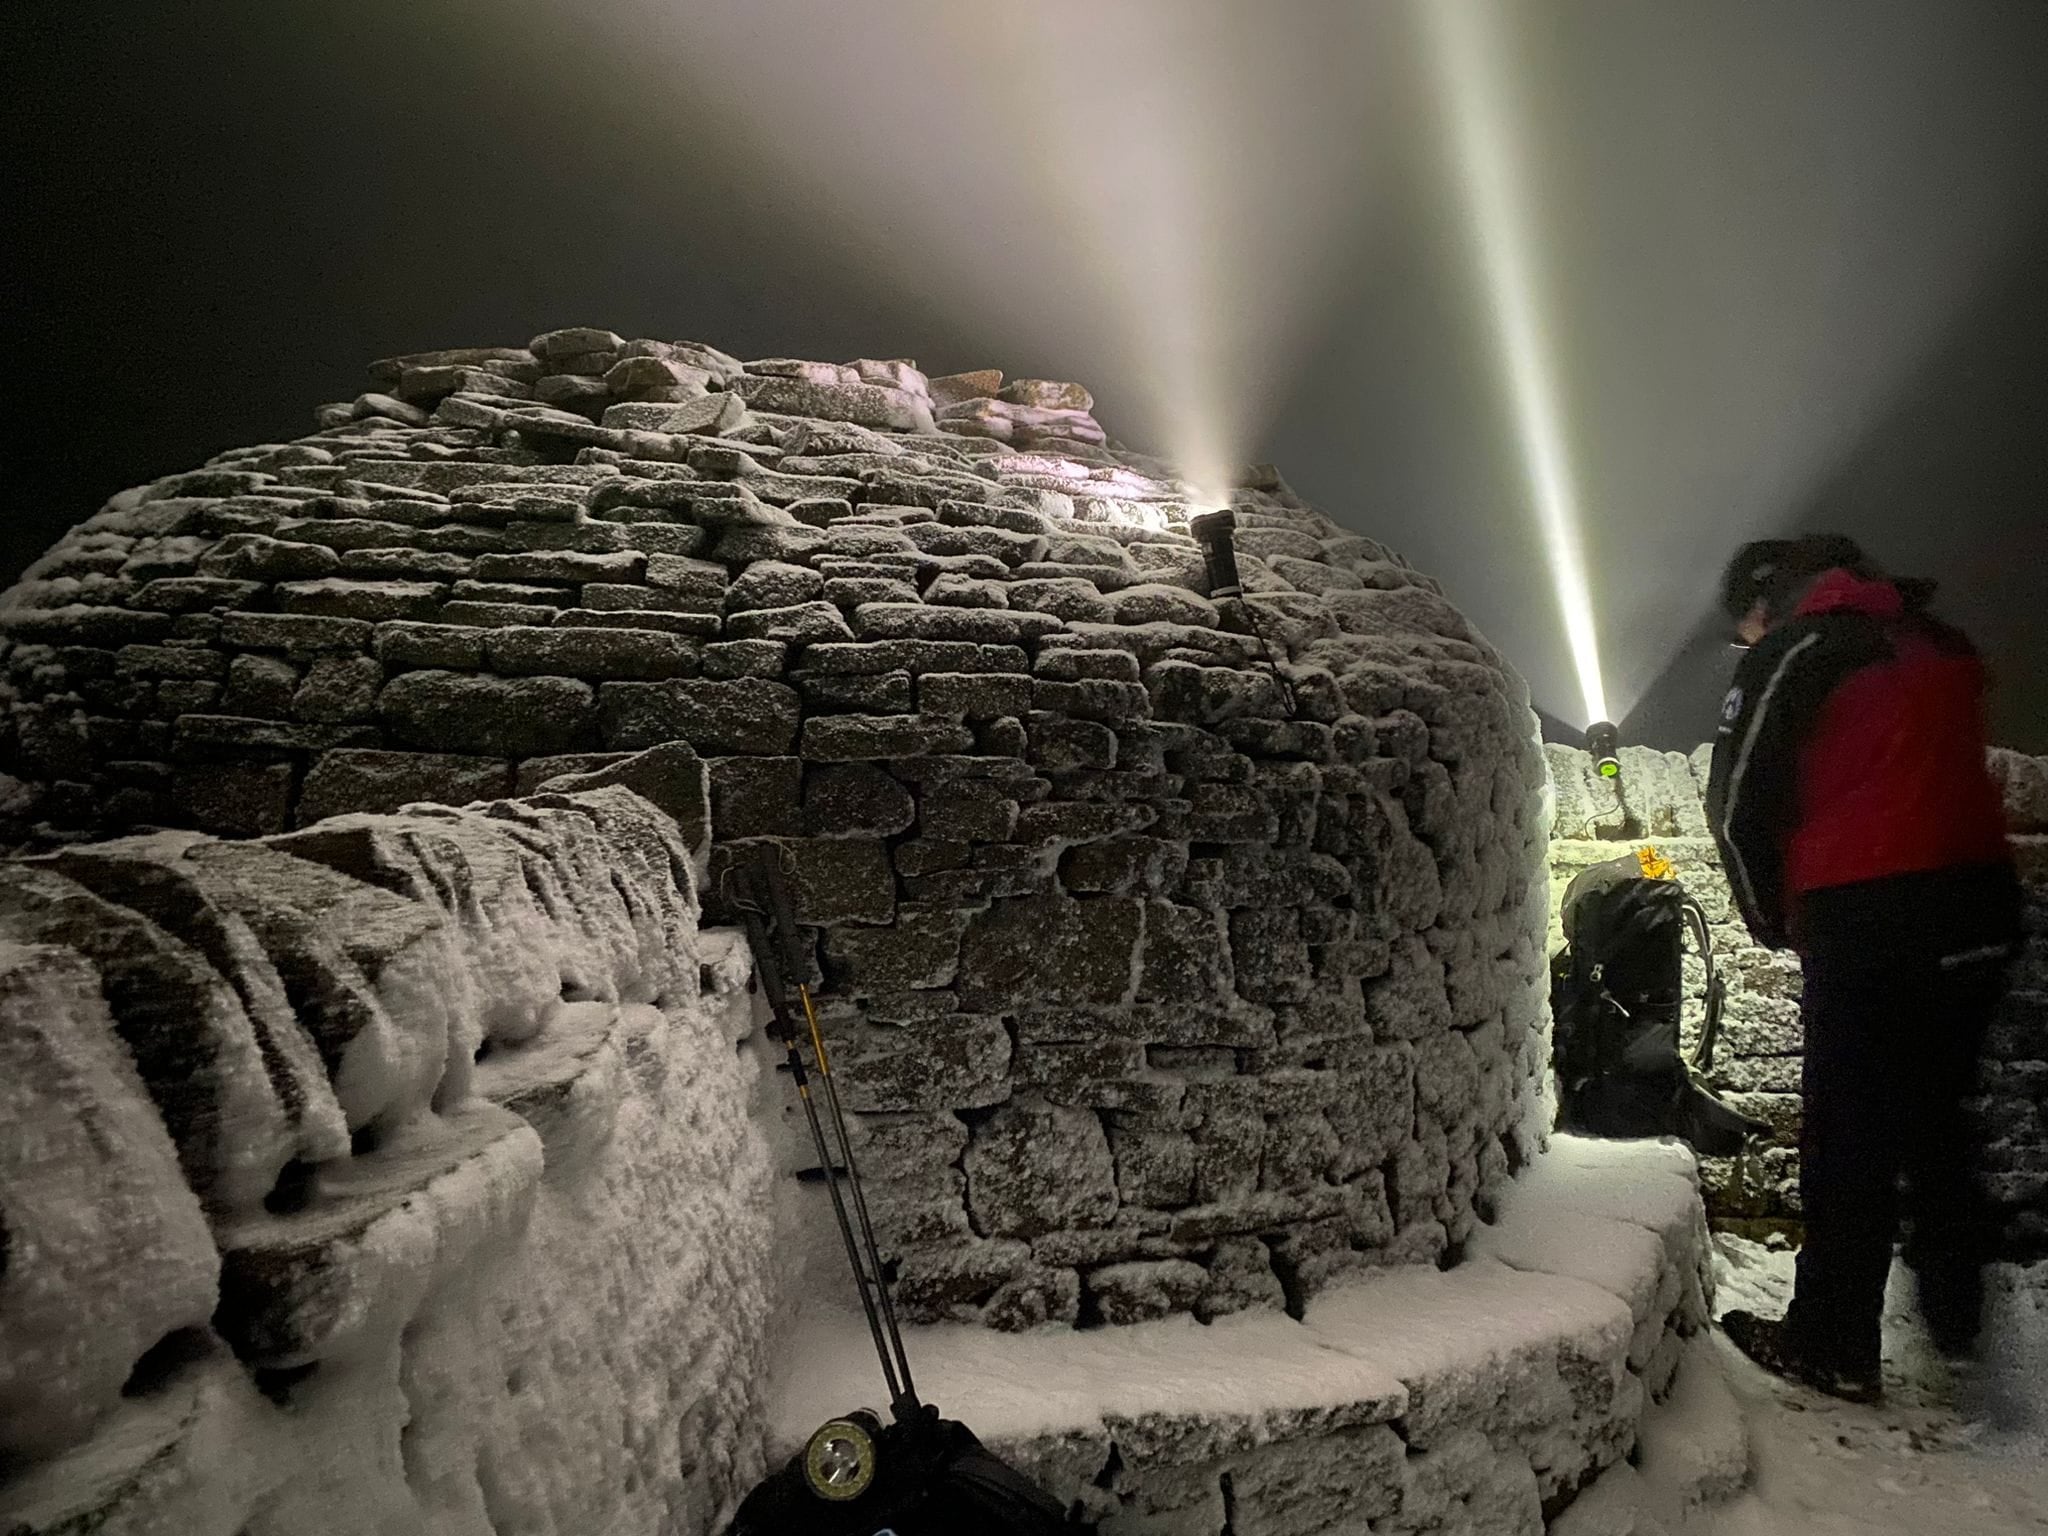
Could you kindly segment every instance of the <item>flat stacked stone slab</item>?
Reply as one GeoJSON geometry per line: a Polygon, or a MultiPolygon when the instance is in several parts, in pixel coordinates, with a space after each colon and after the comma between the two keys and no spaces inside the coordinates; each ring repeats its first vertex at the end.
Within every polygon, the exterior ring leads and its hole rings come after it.
{"type": "Polygon", "coordinates": [[[0,1175],[6,1241],[0,1278],[0,1526],[12,1532],[348,1532],[459,1528],[519,1513],[531,1530],[709,1530],[759,1476],[759,1404],[774,1261],[770,1151],[749,1113],[755,1068],[735,1047],[753,1028],[744,945],[700,926],[695,877],[708,835],[707,774],[687,748],[554,778],[523,799],[340,817],[257,841],[164,830],[0,864],[0,1175]]]}
{"type": "MultiPolygon", "coordinates": [[[[1186,1317],[1160,1317],[1103,1336],[1042,1332],[1000,1339],[955,1328],[913,1329],[908,1342],[922,1396],[965,1423],[1109,1536],[1209,1536],[1251,1531],[1300,1536],[1363,1530],[1467,1536],[1536,1536],[1606,1469],[1630,1456],[1645,1407],[1672,1391],[1681,1356],[1711,1317],[1712,1254],[1690,1153],[1677,1144],[1596,1142],[1560,1136],[1507,1190],[1497,1224],[1481,1230],[1471,1260],[1446,1273],[1412,1266],[1345,1280],[1313,1301],[1299,1321],[1268,1311],[1239,1314],[1205,1328],[1186,1317]]],[[[768,1409],[771,1454],[792,1454],[817,1425],[878,1391],[875,1360],[859,1316],[829,1304],[821,1287],[775,1355],[768,1409]]]]}
{"type": "Polygon", "coordinates": [[[1081,386],[981,372],[931,380],[906,360],[737,360],[713,348],[571,327],[513,347],[463,348],[378,362],[362,396],[320,409],[308,438],[244,449],[120,495],[57,545],[0,602],[0,763],[11,830],[37,843],[166,825],[250,838],[419,800],[485,799],[678,741],[705,759],[709,788],[708,908],[732,857],[768,847],[787,857],[816,946],[824,1021],[868,1133],[883,1237],[914,1315],[1020,1327],[1303,1304],[1347,1271],[1454,1257],[1527,1144],[1522,1113],[1541,1063],[1543,775],[1522,683],[1425,578],[1253,467],[1232,490],[1247,600],[1215,602],[1188,521],[1198,499],[1166,464],[1109,443],[1081,386]]]}

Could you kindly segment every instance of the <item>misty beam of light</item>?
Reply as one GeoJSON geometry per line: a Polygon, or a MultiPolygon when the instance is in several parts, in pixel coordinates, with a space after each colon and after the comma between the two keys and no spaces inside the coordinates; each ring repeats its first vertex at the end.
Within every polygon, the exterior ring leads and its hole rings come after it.
{"type": "Polygon", "coordinates": [[[1593,606],[1584,556],[1577,492],[1564,427],[1553,349],[1536,289],[1533,226],[1525,205],[1528,181],[1515,155],[1517,135],[1510,121],[1502,45],[1490,0],[1418,0],[1450,124],[1469,223],[1513,411],[1520,450],[1588,721],[1608,719],[1593,606]]]}
{"type": "Polygon", "coordinates": [[[602,68],[637,83],[627,93],[654,122],[672,121],[675,148],[741,167],[765,224],[843,268],[849,281],[931,308],[976,349],[958,360],[1086,381],[1117,434],[1162,454],[1204,506],[1226,504],[1285,396],[1292,368],[1336,294],[1366,211],[1380,135],[1367,129],[1376,100],[1374,7],[1293,4],[1287,25],[1239,0],[1039,0],[1019,8],[917,0],[834,7],[811,0],[609,0],[593,33],[610,41],[602,68]]]}

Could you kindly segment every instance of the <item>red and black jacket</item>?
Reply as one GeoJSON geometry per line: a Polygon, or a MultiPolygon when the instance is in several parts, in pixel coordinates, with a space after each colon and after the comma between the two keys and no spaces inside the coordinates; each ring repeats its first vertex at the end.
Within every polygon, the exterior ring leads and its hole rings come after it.
{"type": "MultiPolygon", "coordinates": [[[[1708,814],[1738,903],[1755,939],[1770,947],[1805,947],[1812,924],[1801,920],[1818,892],[1882,893],[1909,890],[1934,894],[1947,871],[1986,871],[2010,881],[2001,796],[1986,768],[1982,662],[1963,635],[1923,611],[1923,589],[1837,570],[1819,577],[1791,619],[1773,628],[1743,659],[1723,708],[1708,791],[1708,814]]],[[[1983,915],[1984,943],[2003,942],[2009,914],[1989,911],[1983,915]]],[[[1942,942],[1968,943],[1966,934],[1946,934],[1942,942]]]]}

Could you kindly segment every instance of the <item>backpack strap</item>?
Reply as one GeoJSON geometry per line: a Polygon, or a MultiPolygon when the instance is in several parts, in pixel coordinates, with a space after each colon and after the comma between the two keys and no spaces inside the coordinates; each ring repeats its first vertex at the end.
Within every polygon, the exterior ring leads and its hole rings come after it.
{"type": "Polygon", "coordinates": [[[1703,907],[1688,893],[1683,900],[1684,915],[1698,945],[1705,972],[1705,1012],[1699,1044],[1695,1052],[1693,1065],[1697,1072],[1711,1072],[1721,1026],[1725,995],[1725,984],[1716,969],[1708,920],[1703,907]]]}

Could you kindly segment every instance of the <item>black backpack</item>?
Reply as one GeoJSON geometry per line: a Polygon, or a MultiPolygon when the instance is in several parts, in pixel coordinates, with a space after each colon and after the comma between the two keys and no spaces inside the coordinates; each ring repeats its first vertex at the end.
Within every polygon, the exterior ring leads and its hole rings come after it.
{"type": "Polygon", "coordinates": [[[1732,1157],[1769,1127],[1728,1107],[1700,1079],[1712,1066],[1725,989],[1715,972],[1706,914],[1675,880],[1645,875],[1645,861],[1631,855],[1585,869],[1566,888],[1561,910],[1566,944],[1552,962],[1553,1063],[1560,1091],[1559,1129],[1606,1137],[1678,1136],[1705,1156],[1732,1157]],[[1683,940],[1691,930],[1706,969],[1706,1016],[1696,1057],[1689,1065],[1681,1051],[1680,1022],[1683,999],[1683,940]]]}

